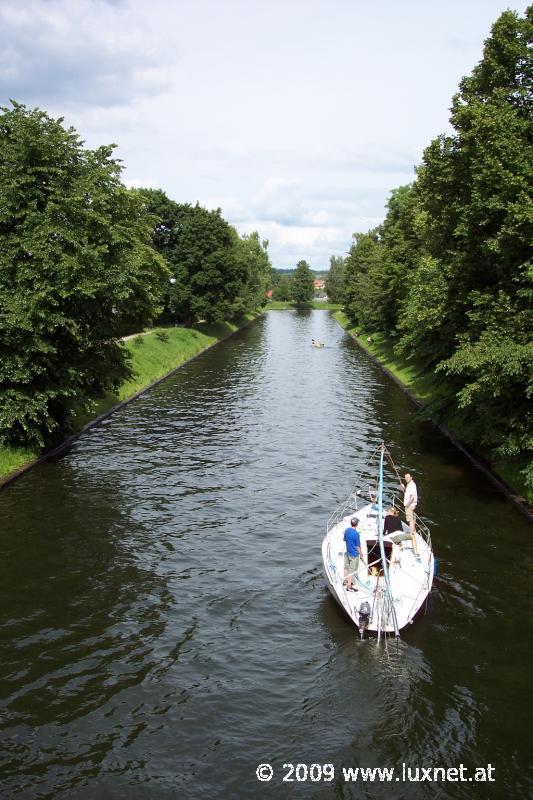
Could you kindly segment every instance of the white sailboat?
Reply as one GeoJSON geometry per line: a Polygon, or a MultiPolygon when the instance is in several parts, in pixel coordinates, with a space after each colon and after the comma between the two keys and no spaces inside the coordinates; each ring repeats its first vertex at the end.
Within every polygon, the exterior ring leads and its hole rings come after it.
{"type": "Polygon", "coordinates": [[[361,473],[349,497],[334,513],[328,522],[322,546],[323,569],[328,589],[358,628],[362,639],[366,630],[374,632],[379,636],[389,634],[399,635],[400,630],[411,623],[424,604],[432,586],[435,564],[428,527],[417,514],[415,538],[416,554],[413,548],[409,528],[405,522],[400,523],[402,530],[389,535],[383,535],[384,510],[391,506],[403,508],[403,504],[390,489],[391,481],[384,485],[384,461],[390,462],[395,479],[394,485],[399,486],[400,477],[384,444],[374,453],[374,466],[361,473]],[[358,519],[357,530],[360,534],[361,556],[357,570],[351,577],[354,591],[350,591],[346,585],[344,559],[346,551],[344,533],[354,517],[358,519]]]}

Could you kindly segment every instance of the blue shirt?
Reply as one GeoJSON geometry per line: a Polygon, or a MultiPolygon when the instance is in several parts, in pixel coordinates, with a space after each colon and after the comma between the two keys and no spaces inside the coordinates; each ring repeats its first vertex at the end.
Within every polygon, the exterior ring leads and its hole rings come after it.
{"type": "Polygon", "coordinates": [[[344,540],[346,544],[347,554],[351,557],[359,557],[360,535],[358,531],[352,527],[348,527],[344,533],[344,540]]]}

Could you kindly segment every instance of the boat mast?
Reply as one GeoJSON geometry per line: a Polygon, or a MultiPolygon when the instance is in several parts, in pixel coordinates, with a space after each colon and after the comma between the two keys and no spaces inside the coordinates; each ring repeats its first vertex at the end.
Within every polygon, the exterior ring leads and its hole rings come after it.
{"type": "Polygon", "coordinates": [[[399,637],[399,631],[396,612],[394,605],[393,597],[390,582],[389,574],[384,545],[383,536],[383,466],[385,450],[385,446],[383,442],[380,448],[379,480],[378,489],[378,536],[382,566],[386,589],[386,594],[389,599],[390,607],[394,629],[396,637],[399,637]]]}

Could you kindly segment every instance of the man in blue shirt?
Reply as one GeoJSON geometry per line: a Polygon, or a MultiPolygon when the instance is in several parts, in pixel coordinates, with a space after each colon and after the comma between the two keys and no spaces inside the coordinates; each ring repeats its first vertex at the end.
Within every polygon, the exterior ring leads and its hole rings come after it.
{"type": "Polygon", "coordinates": [[[353,576],[357,571],[359,563],[359,559],[361,556],[360,535],[356,528],[359,522],[358,518],[354,517],[350,520],[351,527],[346,528],[344,535],[344,540],[346,544],[345,562],[345,581],[348,591],[358,591],[353,585],[353,576]]]}

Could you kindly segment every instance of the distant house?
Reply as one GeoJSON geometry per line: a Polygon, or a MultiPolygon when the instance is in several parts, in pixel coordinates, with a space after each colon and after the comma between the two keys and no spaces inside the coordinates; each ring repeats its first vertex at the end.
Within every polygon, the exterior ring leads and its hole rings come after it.
{"type": "Polygon", "coordinates": [[[325,288],[325,280],[320,278],[316,278],[314,281],[314,287],[315,291],[323,291],[325,288]]]}
{"type": "Polygon", "coordinates": [[[271,300],[273,295],[273,290],[271,289],[267,291],[266,294],[267,299],[271,300]]]}

